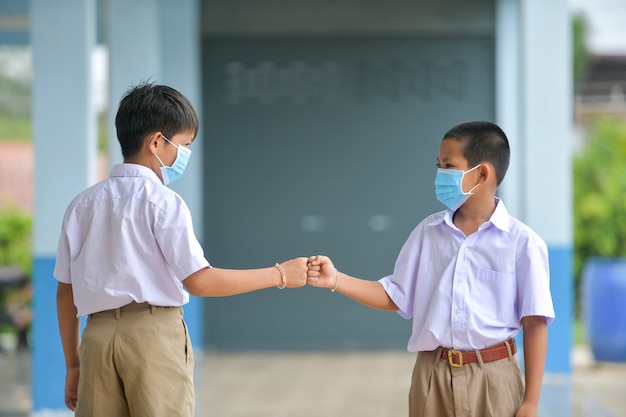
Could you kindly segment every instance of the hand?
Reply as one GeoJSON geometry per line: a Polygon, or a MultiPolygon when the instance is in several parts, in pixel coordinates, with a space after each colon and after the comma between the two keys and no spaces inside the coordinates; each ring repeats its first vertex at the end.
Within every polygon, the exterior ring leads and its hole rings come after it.
{"type": "Polygon", "coordinates": [[[332,289],[336,288],[338,271],[337,271],[332,262],[327,256],[317,255],[318,256],[313,256],[308,259],[308,270],[307,274],[308,276],[307,281],[309,285],[316,287],[328,288],[332,289]]]}
{"type": "Polygon", "coordinates": [[[74,412],[76,407],[77,401],[77,390],[79,378],[79,367],[68,367],[66,371],[65,394],[65,403],[68,409],[74,412]]]}
{"type": "Polygon", "coordinates": [[[524,402],[522,404],[515,415],[515,417],[537,417],[538,415],[538,407],[539,406],[524,402]]]}
{"type": "Polygon", "coordinates": [[[301,257],[286,261],[280,264],[284,271],[285,272],[287,288],[298,288],[306,285],[307,281],[307,258],[301,257]]]}

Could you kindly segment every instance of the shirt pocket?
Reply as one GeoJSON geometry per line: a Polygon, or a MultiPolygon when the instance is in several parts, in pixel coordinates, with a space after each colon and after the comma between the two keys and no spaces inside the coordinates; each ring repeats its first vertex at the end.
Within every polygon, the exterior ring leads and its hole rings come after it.
{"type": "Polygon", "coordinates": [[[473,308],[480,313],[488,318],[496,320],[500,322],[513,320],[516,316],[516,287],[514,275],[512,274],[481,268],[478,272],[474,280],[471,290],[473,308]]]}

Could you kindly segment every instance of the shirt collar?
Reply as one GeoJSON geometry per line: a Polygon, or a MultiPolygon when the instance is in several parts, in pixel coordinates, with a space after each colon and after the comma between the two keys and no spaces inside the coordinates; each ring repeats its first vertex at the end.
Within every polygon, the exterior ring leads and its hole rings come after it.
{"type": "Polygon", "coordinates": [[[115,164],[110,173],[110,177],[141,177],[161,182],[159,178],[156,173],[149,168],[143,165],[128,163],[115,164]]]}
{"type": "Polygon", "coordinates": [[[496,197],[495,201],[496,203],[496,208],[489,221],[496,227],[501,230],[505,232],[509,232],[509,221],[508,223],[509,216],[508,212],[504,204],[501,199],[496,197]]]}
{"type": "MultiPolygon", "coordinates": [[[[505,232],[509,232],[508,212],[504,204],[500,198],[497,197],[495,198],[496,208],[493,213],[488,222],[497,228],[505,232]]],[[[444,223],[451,227],[455,227],[453,223],[454,210],[448,209],[443,212],[443,216],[436,217],[429,225],[435,225],[439,224],[444,223]]]]}

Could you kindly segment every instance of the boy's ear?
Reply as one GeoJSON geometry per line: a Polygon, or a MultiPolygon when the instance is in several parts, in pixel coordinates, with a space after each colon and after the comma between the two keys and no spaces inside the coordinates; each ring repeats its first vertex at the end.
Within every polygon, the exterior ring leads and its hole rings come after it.
{"type": "Polygon", "coordinates": [[[482,163],[480,167],[478,168],[479,172],[479,178],[483,181],[487,181],[493,177],[495,178],[495,171],[494,167],[490,164],[486,163],[482,163]]]}
{"type": "Polygon", "coordinates": [[[148,151],[153,154],[157,153],[159,144],[159,138],[163,135],[159,132],[152,132],[147,136],[146,143],[148,151]]]}

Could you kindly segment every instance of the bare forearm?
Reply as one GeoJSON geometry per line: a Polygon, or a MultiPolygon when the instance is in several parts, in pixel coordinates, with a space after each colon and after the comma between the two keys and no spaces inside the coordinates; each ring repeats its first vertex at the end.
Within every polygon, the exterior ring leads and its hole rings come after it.
{"type": "Polygon", "coordinates": [[[308,273],[308,281],[311,286],[330,289],[338,292],[368,307],[388,311],[397,311],[398,309],[385,290],[380,282],[365,280],[353,277],[338,271],[328,257],[323,255],[317,255],[309,258],[308,263],[309,268],[308,273]]]}
{"type": "Polygon", "coordinates": [[[68,367],[79,367],[79,347],[80,339],[79,330],[80,324],[76,308],[74,304],[72,286],[68,284],[59,283],[57,291],[57,311],[60,334],[63,348],[66,365],[68,367]]]}
{"type": "Polygon", "coordinates": [[[190,293],[197,296],[214,297],[241,294],[275,286],[281,288],[297,288],[306,284],[307,274],[307,258],[300,257],[285,261],[273,267],[246,270],[211,268],[209,267],[201,269],[183,280],[183,284],[190,293]]]}
{"type": "Polygon", "coordinates": [[[280,286],[282,282],[280,271],[274,267],[267,267],[269,268],[242,270],[237,270],[213,268],[205,268],[191,275],[183,283],[189,292],[194,295],[207,297],[236,295],[275,286],[280,286]]]}
{"type": "Polygon", "coordinates": [[[547,326],[544,317],[535,316],[533,317],[526,317],[522,320],[524,333],[524,356],[526,387],[524,401],[536,405],[539,401],[545,365],[548,340],[547,326]]]}
{"type": "Polygon", "coordinates": [[[337,273],[336,291],[341,293],[354,300],[366,306],[381,310],[396,312],[398,308],[388,295],[381,284],[377,281],[369,281],[353,277],[341,272],[337,273]]]}

